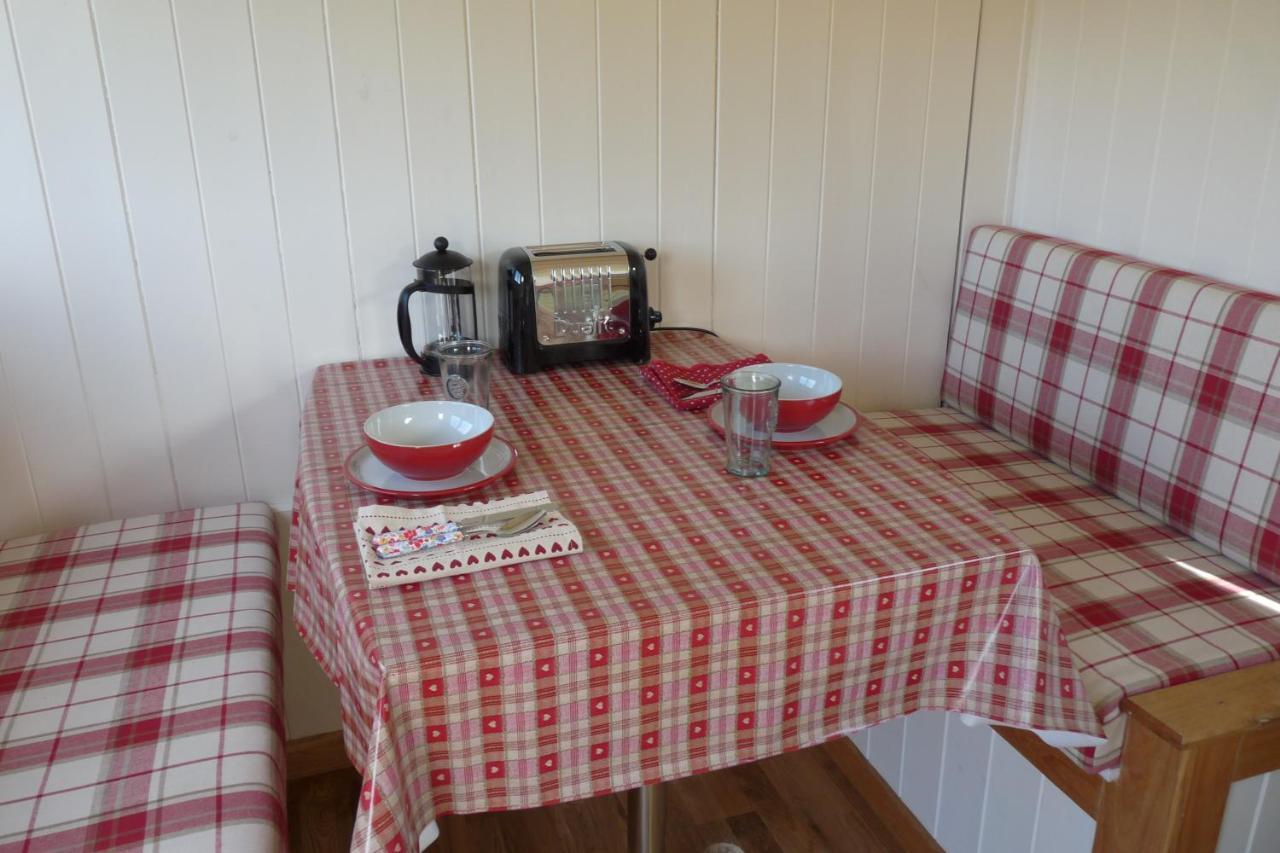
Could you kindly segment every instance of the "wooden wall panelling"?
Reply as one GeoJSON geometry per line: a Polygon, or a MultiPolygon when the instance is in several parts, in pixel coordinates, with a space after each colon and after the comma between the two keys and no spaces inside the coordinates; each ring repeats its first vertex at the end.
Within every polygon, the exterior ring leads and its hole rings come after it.
{"type": "Polygon", "coordinates": [[[902,391],[895,405],[934,406],[939,400],[951,312],[952,294],[960,234],[976,50],[979,34],[980,1],[940,3],[934,24],[919,201],[914,227],[913,255],[901,382],[902,391]]]}
{"type": "MultiPolygon", "coordinates": [[[[1280,61],[1276,57],[1276,39],[1280,32],[1280,4],[1270,0],[1237,0],[1233,7],[1228,35],[1229,45],[1214,108],[1210,145],[1199,195],[1193,253],[1196,258],[1214,246],[1228,246],[1240,240],[1240,230],[1253,231],[1253,242],[1275,243],[1280,235],[1275,230],[1265,231],[1257,220],[1265,183],[1259,177],[1280,166],[1271,160],[1280,119],[1280,61]]],[[[1245,250],[1224,254],[1216,271],[1232,281],[1248,281],[1252,274],[1253,252],[1245,250]]]]}
{"type": "Polygon", "coordinates": [[[537,149],[531,142],[538,132],[533,93],[534,89],[530,3],[526,0],[489,0],[485,2],[468,2],[468,16],[479,215],[486,275],[478,287],[484,329],[490,341],[497,341],[496,262],[502,251],[510,247],[542,240],[537,149]]]}
{"type": "Polygon", "coordinates": [[[1229,793],[1226,809],[1223,819],[1222,833],[1218,843],[1219,849],[1226,851],[1245,851],[1249,849],[1253,832],[1267,779],[1265,774],[1236,782],[1229,793]]]}
{"type": "Polygon", "coordinates": [[[1167,77],[1171,56],[1174,28],[1178,18],[1176,7],[1171,12],[1168,0],[1129,0],[1123,23],[1125,50],[1117,80],[1110,137],[1107,176],[1093,234],[1113,247],[1134,252],[1140,249],[1155,165],[1155,154],[1161,135],[1161,117],[1167,95],[1167,77]]]}
{"type": "Polygon", "coordinates": [[[834,741],[823,748],[851,782],[873,812],[885,825],[901,848],[908,851],[941,851],[942,849],[919,818],[890,787],[853,741],[834,741]]]}
{"type": "Polygon", "coordinates": [[[1166,102],[1155,160],[1155,169],[1141,253],[1158,259],[1161,263],[1176,266],[1194,266],[1194,248],[1202,185],[1214,131],[1212,118],[1220,90],[1229,41],[1230,14],[1223,14],[1222,4],[1205,0],[1188,0],[1179,4],[1167,85],[1170,96],[1166,102]]]}
{"type": "Polygon", "coordinates": [[[812,332],[812,361],[838,373],[844,382],[844,399],[855,403],[858,393],[858,370],[863,308],[868,292],[866,273],[871,206],[866,201],[870,196],[875,162],[885,7],[885,0],[834,0],[830,64],[826,111],[820,226],[812,332]]]}
{"type": "MultiPolygon", "coordinates": [[[[1280,285],[1268,286],[1267,281],[1280,282],[1280,240],[1271,239],[1269,235],[1280,234],[1280,96],[1274,108],[1270,147],[1262,177],[1262,195],[1253,218],[1253,227],[1250,236],[1250,256],[1249,271],[1244,280],[1262,289],[1280,293],[1280,285]]],[[[1234,241],[1219,249],[1212,250],[1216,254],[1226,248],[1234,245],[1234,241]]]]}
{"type": "Polygon", "coordinates": [[[1036,813],[1036,832],[1030,848],[1040,853],[1077,853],[1091,849],[1095,830],[1094,820],[1065,794],[1047,779],[1041,779],[1039,800],[1036,813]]]}
{"type": "MultiPolygon", "coordinates": [[[[550,244],[598,239],[601,235],[600,138],[597,79],[597,12],[595,0],[533,0],[533,39],[536,70],[537,141],[540,194],[541,240],[550,244]]],[[[532,236],[516,242],[528,244],[532,236]]]]}
{"type": "Polygon", "coordinates": [[[1082,0],[1055,0],[1054,2],[1035,4],[1035,28],[1030,49],[1033,60],[1028,66],[1021,142],[1018,153],[1017,184],[1014,219],[1029,229],[1053,234],[1062,181],[1062,164],[1066,145],[1075,77],[1074,64],[1080,37],[1082,0]]]}
{"type": "Polygon", "coordinates": [[[26,100],[19,74],[8,14],[0,15],[0,113],[8,117],[0,126],[0,230],[0,252],[7,280],[0,284],[4,310],[0,310],[0,370],[4,379],[0,434],[4,486],[0,504],[0,538],[31,534],[44,524],[59,524],[61,519],[98,516],[108,511],[97,440],[84,440],[93,430],[62,290],[61,275],[45,209],[45,198],[31,130],[26,119],[26,100]]]}
{"type": "Polygon", "coordinates": [[[938,817],[934,834],[945,850],[961,853],[978,849],[984,811],[986,784],[990,768],[993,733],[982,727],[968,726],[955,717],[946,720],[946,738],[944,747],[941,790],[943,794],[937,808],[938,817]]]}
{"type": "Polygon", "coordinates": [[[766,243],[763,306],[768,321],[764,324],[763,348],[776,361],[805,361],[811,353],[817,270],[818,235],[821,210],[828,76],[832,48],[831,34],[832,0],[798,0],[784,4],[779,13],[773,86],[774,105],[766,243]]]}
{"type": "Polygon", "coordinates": [[[1087,773],[1072,761],[1065,752],[1050,746],[1030,730],[999,726],[992,730],[1007,742],[1043,774],[1055,783],[1079,808],[1090,816],[1095,814],[1101,797],[1104,781],[1101,776],[1087,773]]]}
{"type": "MultiPolygon", "coordinates": [[[[275,207],[270,182],[248,8],[177,0],[174,7],[179,48],[188,100],[197,169],[201,184],[210,261],[218,300],[226,364],[240,441],[241,461],[248,495],[284,506],[290,500],[296,464],[299,400],[287,301],[282,278],[275,207]]],[[[200,436],[185,436],[198,448],[200,436]]]]}
{"type": "Polygon", "coordinates": [[[1003,739],[995,736],[992,740],[989,768],[987,774],[988,787],[984,794],[981,840],[978,847],[982,850],[1005,851],[1032,850],[1041,785],[1045,783],[1039,772],[1003,739]],[[993,795],[992,784],[999,785],[1002,796],[993,795]]]}
{"type": "Polygon", "coordinates": [[[1054,234],[1064,229],[1074,233],[1097,233],[1098,213],[1109,171],[1108,154],[1111,142],[1117,87],[1125,44],[1125,28],[1113,26],[1117,7],[1113,0],[1083,0],[1080,11],[1078,46],[1075,59],[1075,70],[1070,102],[1062,105],[1067,121],[1061,170],[1065,177],[1061,179],[1054,216],[1054,234]]]}
{"type": "Polygon", "coordinates": [[[413,208],[418,237],[415,251],[421,254],[431,250],[435,237],[443,235],[451,240],[451,245],[477,262],[471,273],[481,283],[485,271],[480,254],[471,103],[472,94],[465,0],[437,0],[427,3],[400,0],[401,67],[404,78],[410,165],[413,181],[413,208]],[[432,32],[451,33],[449,38],[433,39],[428,50],[422,49],[421,36],[432,32]]]}
{"type": "Polygon", "coordinates": [[[734,343],[756,350],[763,344],[765,272],[772,140],[773,76],[778,0],[747,0],[721,6],[718,63],[716,221],[714,239],[714,328],[734,343]]]}
{"type": "Polygon", "coordinates": [[[1276,839],[1280,838],[1280,771],[1268,774],[1259,796],[1259,800],[1250,835],[1250,853],[1266,853],[1274,848],[1276,839]]]}
{"type": "MultiPolygon", "coordinates": [[[[900,720],[854,733],[850,740],[868,758],[882,778],[898,778],[897,791],[913,813],[946,850],[961,853],[976,851],[1034,850],[1038,853],[1074,853],[1091,848],[1096,827],[1092,817],[989,726],[965,726],[957,716],[927,711],[910,716],[902,730],[900,720]],[[941,784],[931,787],[924,779],[930,774],[929,755],[941,768],[941,784]],[[941,743],[936,742],[935,724],[941,727],[941,743]]],[[[1280,803],[1280,771],[1237,780],[1230,791],[1216,849],[1224,853],[1270,853],[1280,829],[1276,803],[1280,803]]]]}
{"type": "Polygon", "coordinates": [[[869,286],[876,288],[876,296],[863,304],[860,359],[855,398],[858,406],[875,411],[902,397],[916,237],[915,229],[921,200],[922,167],[932,55],[938,9],[935,0],[906,0],[886,4],[874,180],[871,192],[871,207],[866,274],[869,286]]]}
{"type": "Polygon", "coordinates": [[[1280,8],[1266,0],[1221,3],[1211,0],[1102,2],[1098,0],[1047,0],[1038,4],[1029,62],[1013,224],[1056,234],[1269,291],[1280,291],[1280,241],[1271,238],[1280,226],[1280,55],[1271,48],[1280,37],[1280,8]]]}
{"type": "MultiPolygon", "coordinates": [[[[97,43],[87,4],[18,0],[9,6],[47,202],[86,401],[92,413],[92,429],[69,437],[71,443],[83,442],[88,435],[96,436],[111,513],[125,515],[176,503],[176,491],[126,212],[123,202],[113,135],[99,71],[97,43]]],[[[37,370],[46,383],[59,381],[46,371],[37,370]]],[[[36,322],[47,315],[29,315],[25,322],[36,322]]]]}
{"type": "Polygon", "coordinates": [[[362,357],[389,356],[401,351],[393,315],[399,291],[412,277],[411,261],[416,258],[405,131],[405,109],[401,76],[400,38],[395,0],[328,0],[326,7],[334,93],[345,194],[347,226],[356,299],[355,308],[362,357]]]}
{"type": "MultiPolygon", "coordinates": [[[[320,364],[358,357],[360,351],[334,99],[325,6],[305,0],[252,0],[250,10],[259,75],[266,148],[271,168],[270,178],[276,204],[280,254],[300,399],[309,394],[313,370],[320,364]]],[[[285,634],[283,648],[286,704],[290,732],[302,734],[336,729],[341,723],[332,687],[292,627],[292,595],[284,596],[285,634]]],[[[279,541],[287,544],[288,516],[283,514],[279,541]]],[[[380,321],[390,322],[390,309],[384,306],[380,321]]],[[[412,273],[407,264],[401,274],[406,282],[412,273]]]]}
{"type": "Polygon", "coordinates": [[[867,756],[888,785],[896,792],[900,792],[902,784],[902,764],[906,723],[905,718],[896,718],[884,722],[869,730],[867,756]]]}
{"type": "MultiPolygon", "coordinates": [[[[600,119],[600,214],[604,238],[630,242],[640,251],[657,245],[658,231],[659,84],[658,75],[658,0],[598,0],[598,32],[600,119]]],[[[662,260],[647,265],[650,295],[660,306],[662,299],[662,260]]]]}
{"type": "Polygon", "coordinates": [[[1010,222],[1014,199],[1016,162],[1022,123],[1023,91],[1027,69],[1026,63],[1031,25],[1031,0],[984,0],[981,9],[977,54],[974,76],[961,226],[960,251],[956,257],[961,263],[969,232],[978,224],[1010,222]]]}
{"type": "Polygon", "coordinates": [[[860,730],[850,735],[850,739],[859,750],[865,756],[869,747],[869,733],[872,727],[868,727],[860,730]]]}
{"type": "MultiPolygon", "coordinates": [[[[879,175],[879,200],[902,207],[876,167],[877,134],[886,116],[910,113],[878,145],[922,150],[925,187],[956,179],[932,173],[960,154],[926,150],[945,141],[942,98],[949,52],[903,37],[907,23],[897,5],[887,35],[882,0],[803,0],[801,4],[588,0],[325,0],[250,0],[239,8],[184,0],[93,4],[12,0],[4,8],[0,96],[11,120],[0,127],[3,278],[0,309],[2,534],[193,504],[264,498],[283,510],[292,498],[298,409],[317,363],[399,353],[391,312],[414,258],[441,232],[480,262],[481,332],[496,340],[495,257],[509,245],[601,235],[660,249],[650,272],[653,298],[671,322],[718,326],[730,339],[839,370],[857,399],[863,305],[925,329],[937,312],[920,297],[937,282],[909,281],[883,265],[866,277],[868,234],[882,252],[920,245],[916,276],[929,275],[917,229],[932,227],[925,216],[876,209],[871,182],[879,175]],[[934,84],[903,88],[900,71],[934,84]],[[934,104],[902,102],[912,93],[934,104]]],[[[897,402],[937,393],[922,357],[874,392],[897,402]]],[[[289,706],[314,707],[309,686],[289,706]]],[[[291,712],[303,735],[315,720],[291,712]]],[[[938,23],[969,8],[939,9],[938,23]]]]}
{"type": "Polygon", "coordinates": [[[164,0],[141,0],[137,3],[101,5],[95,16],[105,88],[110,103],[125,198],[129,213],[141,292],[144,296],[156,375],[168,430],[179,500],[185,506],[210,505],[247,494],[226,364],[219,312],[206,240],[201,188],[196,174],[185,91],[180,70],[171,6],[164,0]]]}
{"type": "MultiPolygon", "coordinates": [[[[11,392],[4,368],[2,354],[0,354],[0,482],[6,485],[0,492],[0,539],[23,535],[40,527],[40,512],[26,458],[26,452],[11,392]]],[[[3,218],[0,214],[0,227],[3,227],[3,218]]]]}
{"type": "Polygon", "coordinates": [[[945,712],[921,711],[913,714],[906,719],[905,734],[903,741],[902,775],[899,793],[909,808],[919,816],[924,826],[932,833],[936,830],[937,805],[940,795],[942,756],[945,744],[947,720],[945,712]]]}
{"type": "MultiPolygon", "coordinates": [[[[272,191],[276,205],[280,255],[300,395],[308,395],[313,369],[320,364],[349,359],[359,352],[352,275],[342,183],[324,7],[309,0],[252,0],[250,7],[272,191]]],[[[380,322],[389,322],[390,310],[385,304],[379,315],[380,322]]],[[[401,276],[407,281],[412,276],[406,260],[401,276]]]]}
{"type": "Polygon", "coordinates": [[[717,0],[660,0],[659,128],[659,265],[664,285],[658,303],[668,325],[712,325],[712,247],[716,138],[716,77],[717,51],[706,46],[716,44],[718,16],[717,0]]]}

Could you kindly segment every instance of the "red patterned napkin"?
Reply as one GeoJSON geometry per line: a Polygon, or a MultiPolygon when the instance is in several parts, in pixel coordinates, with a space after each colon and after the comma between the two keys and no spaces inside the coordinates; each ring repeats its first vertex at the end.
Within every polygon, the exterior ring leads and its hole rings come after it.
{"type": "Polygon", "coordinates": [[[642,375],[652,385],[676,408],[687,411],[701,411],[721,399],[719,393],[703,396],[690,400],[685,398],[702,392],[673,381],[678,377],[700,383],[716,380],[742,367],[769,362],[769,356],[759,354],[723,364],[697,364],[686,367],[655,359],[641,368],[642,375]]]}

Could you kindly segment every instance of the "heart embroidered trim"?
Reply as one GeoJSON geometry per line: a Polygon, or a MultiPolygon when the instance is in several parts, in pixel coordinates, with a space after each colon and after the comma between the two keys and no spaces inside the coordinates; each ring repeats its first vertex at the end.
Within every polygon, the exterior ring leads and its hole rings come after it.
{"type": "MultiPolygon", "coordinates": [[[[419,580],[420,574],[435,578],[452,576],[459,582],[465,582],[467,573],[500,566],[509,574],[520,563],[575,552],[583,549],[581,535],[576,526],[558,513],[553,513],[546,524],[528,533],[513,537],[506,543],[495,543],[492,536],[481,536],[435,549],[430,562],[422,562],[425,551],[387,560],[369,559],[372,549],[369,543],[375,533],[402,529],[434,515],[461,520],[551,499],[546,491],[518,497],[463,505],[417,509],[387,505],[360,507],[354,527],[368,585],[374,588],[419,580]]],[[[567,492],[556,496],[563,499],[571,496],[567,492]]]]}

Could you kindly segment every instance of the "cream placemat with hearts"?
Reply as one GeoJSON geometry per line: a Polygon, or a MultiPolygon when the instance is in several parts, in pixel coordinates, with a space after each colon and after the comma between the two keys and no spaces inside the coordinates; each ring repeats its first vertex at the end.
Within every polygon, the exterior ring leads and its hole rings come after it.
{"type": "Polygon", "coordinates": [[[520,535],[505,537],[482,533],[468,537],[457,543],[386,559],[379,557],[372,540],[379,533],[450,521],[462,523],[487,515],[551,502],[546,490],[498,500],[412,509],[387,505],[364,506],[358,510],[354,528],[368,584],[372,588],[471,573],[476,571],[581,552],[584,543],[578,528],[558,511],[553,511],[539,527],[520,535]]]}

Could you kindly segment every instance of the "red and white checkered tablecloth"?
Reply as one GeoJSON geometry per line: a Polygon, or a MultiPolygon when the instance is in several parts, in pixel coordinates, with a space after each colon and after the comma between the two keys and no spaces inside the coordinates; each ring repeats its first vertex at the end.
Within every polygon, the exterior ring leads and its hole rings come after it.
{"type": "Polygon", "coordinates": [[[262,851],[284,849],[286,836],[283,724],[281,718],[279,571],[273,510],[264,504],[244,504],[120,520],[0,543],[0,852],[164,849],[262,851]]]}
{"type": "MultiPolygon", "coordinates": [[[[701,416],[674,411],[630,364],[596,364],[516,378],[497,366],[493,391],[496,431],[519,447],[520,464],[488,497],[548,489],[582,530],[587,548],[579,555],[449,579],[369,591],[350,530],[357,507],[376,498],[345,483],[342,460],[361,443],[360,424],[368,413],[397,402],[437,396],[437,385],[406,359],[330,365],[319,369],[304,415],[290,563],[297,628],[341,692],[347,750],[365,778],[352,849],[408,849],[437,815],[528,807],[616,791],[763,758],[920,709],[950,709],[1017,726],[1102,736],[1045,593],[1038,560],[969,495],[908,445],[869,424],[854,442],[777,456],[772,477],[746,481],[723,472],[723,444],[701,416]]],[[[724,341],[695,333],[656,333],[654,355],[678,363],[725,362],[744,353],[724,341]]]]}

